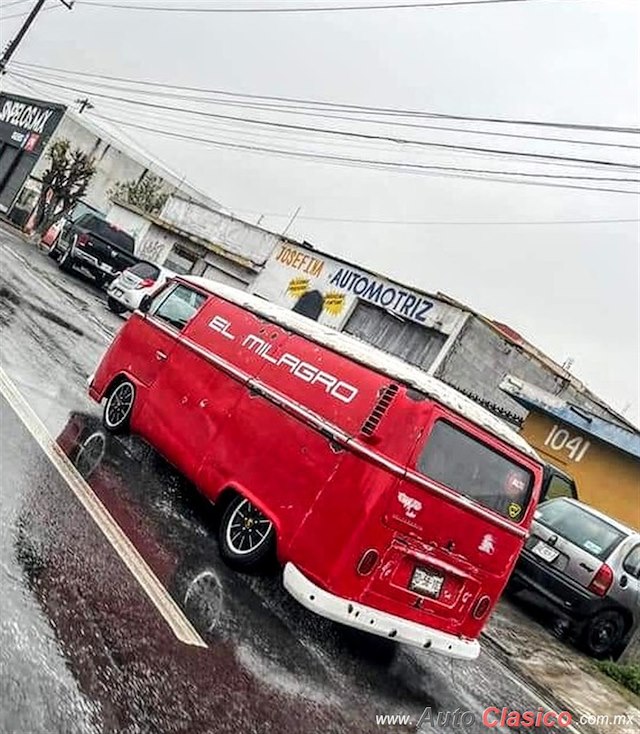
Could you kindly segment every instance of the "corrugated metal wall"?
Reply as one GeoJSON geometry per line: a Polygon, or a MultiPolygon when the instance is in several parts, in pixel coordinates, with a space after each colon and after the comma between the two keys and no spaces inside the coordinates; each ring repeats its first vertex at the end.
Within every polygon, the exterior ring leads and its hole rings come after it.
{"type": "Polygon", "coordinates": [[[437,356],[447,337],[442,333],[402,319],[382,309],[364,302],[359,302],[342,330],[400,358],[411,364],[427,370],[437,356]]]}

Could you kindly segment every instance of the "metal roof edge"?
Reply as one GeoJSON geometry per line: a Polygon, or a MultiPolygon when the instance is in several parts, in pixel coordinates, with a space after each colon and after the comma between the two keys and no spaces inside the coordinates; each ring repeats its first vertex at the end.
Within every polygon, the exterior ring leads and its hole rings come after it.
{"type": "Polygon", "coordinates": [[[592,413],[586,409],[572,404],[539,388],[511,375],[507,375],[499,387],[517,402],[530,411],[534,410],[553,417],[578,429],[584,433],[625,453],[636,459],[640,459],[640,431],[636,429],[632,431],[592,413]]]}
{"type": "Polygon", "coordinates": [[[259,272],[261,263],[257,263],[248,258],[238,255],[227,250],[222,246],[188,232],[156,215],[143,210],[136,206],[122,200],[116,198],[112,198],[113,203],[138,215],[148,220],[157,226],[203,247],[221,256],[254,272],[259,272]]]}

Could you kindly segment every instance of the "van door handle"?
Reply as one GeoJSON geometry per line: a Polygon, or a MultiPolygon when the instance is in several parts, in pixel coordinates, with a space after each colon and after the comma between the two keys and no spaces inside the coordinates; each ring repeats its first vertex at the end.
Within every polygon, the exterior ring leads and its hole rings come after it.
{"type": "Polygon", "coordinates": [[[155,354],[156,354],[156,356],[157,360],[162,361],[166,360],[168,355],[158,349],[155,354]]]}
{"type": "Polygon", "coordinates": [[[582,562],[578,565],[583,568],[589,572],[593,572],[595,569],[587,565],[586,563],[582,562]]]}

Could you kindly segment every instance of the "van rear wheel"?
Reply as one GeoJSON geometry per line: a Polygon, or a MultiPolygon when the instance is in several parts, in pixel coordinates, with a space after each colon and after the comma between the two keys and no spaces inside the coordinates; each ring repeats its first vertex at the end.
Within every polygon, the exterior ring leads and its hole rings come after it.
{"type": "Polygon", "coordinates": [[[132,382],[128,380],[123,380],[116,385],[110,392],[104,407],[103,420],[106,429],[112,433],[120,433],[124,432],[128,429],[131,415],[135,399],[136,389],[132,382]]]}
{"type": "Polygon", "coordinates": [[[231,566],[239,570],[250,571],[265,570],[274,559],[275,541],[275,533],[272,522],[254,505],[248,500],[238,495],[227,505],[222,515],[218,530],[220,553],[224,560],[231,566]]]}

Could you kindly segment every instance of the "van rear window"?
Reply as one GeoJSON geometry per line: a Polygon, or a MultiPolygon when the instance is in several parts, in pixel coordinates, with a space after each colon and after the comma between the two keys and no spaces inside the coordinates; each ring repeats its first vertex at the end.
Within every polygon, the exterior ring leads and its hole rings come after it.
{"type": "Polygon", "coordinates": [[[441,484],[516,522],[523,518],[530,498],[533,480],[530,472],[476,439],[443,420],[439,420],[435,424],[418,459],[418,471],[441,484]]]}

